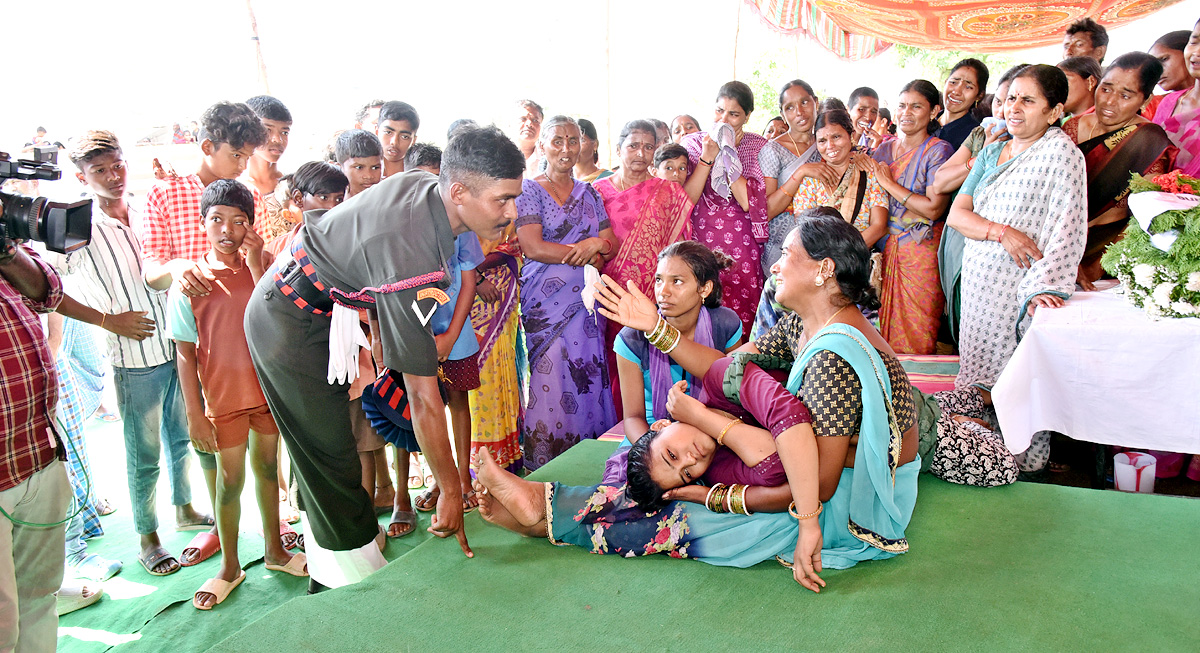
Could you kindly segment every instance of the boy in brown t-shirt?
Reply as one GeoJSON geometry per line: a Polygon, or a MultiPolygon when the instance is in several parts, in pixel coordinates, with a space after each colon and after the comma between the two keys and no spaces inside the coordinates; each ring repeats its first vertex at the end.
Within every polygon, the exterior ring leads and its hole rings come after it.
{"type": "Polygon", "coordinates": [[[215,453],[220,469],[217,491],[216,517],[222,552],[222,564],[216,576],[205,582],[192,599],[195,607],[206,611],[219,603],[245,578],[237,553],[238,528],[241,514],[240,497],[244,481],[246,452],[250,453],[262,518],[266,568],[307,577],[305,554],[291,555],[281,546],[277,473],[278,430],[268,408],[250,358],[243,325],[244,312],[255,285],[270,262],[270,255],[264,252],[261,238],[242,244],[253,222],[254,201],[249,189],[235,181],[221,179],[206,187],[201,199],[202,228],[212,248],[202,257],[213,277],[209,295],[189,298],[173,288],[168,299],[168,317],[171,334],[176,343],[181,390],[186,404],[190,437],[197,450],[215,453]]]}

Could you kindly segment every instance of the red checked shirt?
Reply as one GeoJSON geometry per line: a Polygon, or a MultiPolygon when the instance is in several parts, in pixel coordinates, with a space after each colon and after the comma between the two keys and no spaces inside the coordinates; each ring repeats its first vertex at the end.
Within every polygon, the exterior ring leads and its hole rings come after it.
{"type": "Polygon", "coordinates": [[[48,313],[56,309],[63,297],[61,280],[52,267],[40,259],[29,246],[21,246],[44,272],[50,288],[44,301],[36,302],[20,294],[4,277],[0,275],[0,402],[0,492],[15,487],[57,458],[63,458],[61,447],[57,447],[50,431],[50,423],[57,400],[57,380],[54,361],[45,338],[40,319],[35,313],[48,313]]]}
{"type": "MultiPolygon", "coordinates": [[[[142,246],[142,257],[145,262],[161,264],[177,258],[199,262],[211,247],[200,224],[201,216],[200,207],[204,186],[197,173],[185,176],[168,178],[156,182],[147,194],[145,209],[142,213],[140,223],[134,225],[142,246]]],[[[261,212],[262,199],[256,188],[249,186],[254,197],[256,218],[261,212]]],[[[260,221],[255,219],[255,231],[260,232],[260,221]]]]}

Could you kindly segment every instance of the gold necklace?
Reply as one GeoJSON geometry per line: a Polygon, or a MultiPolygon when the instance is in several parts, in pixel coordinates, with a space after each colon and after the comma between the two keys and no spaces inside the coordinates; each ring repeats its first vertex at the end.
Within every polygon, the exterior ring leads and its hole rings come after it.
{"type": "Polygon", "coordinates": [[[802,150],[796,141],[791,135],[790,128],[785,134],[789,139],[793,145],[796,149],[795,153],[797,157],[800,157],[803,153],[804,150],[802,150]]]}
{"type": "Polygon", "coordinates": [[[832,322],[835,317],[851,305],[852,304],[847,304],[837,311],[832,315],[830,317],[824,324],[821,329],[823,329],[828,326],[832,322]]]}
{"type": "Polygon", "coordinates": [[[624,184],[624,175],[623,171],[613,176],[614,185],[619,192],[623,192],[629,187],[624,184]]]}

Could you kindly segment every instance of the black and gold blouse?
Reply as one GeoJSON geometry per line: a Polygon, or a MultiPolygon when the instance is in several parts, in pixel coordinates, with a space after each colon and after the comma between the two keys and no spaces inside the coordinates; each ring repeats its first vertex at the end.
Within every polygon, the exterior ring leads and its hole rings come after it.
{"type": "MultiPolygon", "coordinates": [[[[813,428],[817,436],[853,436],[859,433],[862,418],[861,383],[852,366],[835,353],[825,350],[814,354],[805,367],[804,379],[798,396],[809,409],[813,417],[813,428]]],[[[789,313],[767,332],[754,341],[760,353],[777,358],[792,361],[796,360],[802,348],[802,322],[795,313],[789,313]]],[[[898,359],[888,353],[877,350],[886,367],[892,389],[892,406],[901,433],[905,432],[917,422],[910,381],[898,359]]]]}

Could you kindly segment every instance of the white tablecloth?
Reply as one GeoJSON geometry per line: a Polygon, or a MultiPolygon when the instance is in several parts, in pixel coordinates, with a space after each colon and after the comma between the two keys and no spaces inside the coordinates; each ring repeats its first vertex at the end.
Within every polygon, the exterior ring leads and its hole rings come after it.
{"type": "Polygon", "coordinates": [[[1031,326],[993,389],[993,401],[1007,446],[1015,454],[1026,450],[1035,431],[1054,430],[1076,439],[1096,443],[1186,453],[1200,453],[1200,318],[1152,320],[1114,291],[1076,293],[1061,309],[1038,309],[1031,326]]]}

